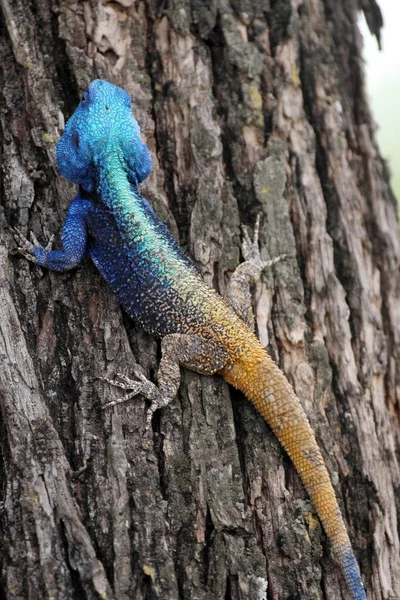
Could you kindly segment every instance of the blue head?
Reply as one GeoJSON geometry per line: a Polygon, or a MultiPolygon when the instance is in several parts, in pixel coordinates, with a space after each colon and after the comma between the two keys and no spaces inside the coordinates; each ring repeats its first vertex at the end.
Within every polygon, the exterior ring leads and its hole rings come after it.
{"type": "Polygon", "coordinates": [[[147,147],[142,141],[138,124],[134,118],[130,108],[131,100],[130,96],[126,91],[103,80],[95,80],[89,86],[76,110],[67,123],[65,130],[58,143],[56,153],[58,166],[62,175],[81,186],[88,191],[94,191],[98,177],[98,165],[107,154],[119,154],[122,158],[127,169],[128,176],[133,183],[139,183],[145,179],[151,171],[152,166],[150,153],[147,147]]]}

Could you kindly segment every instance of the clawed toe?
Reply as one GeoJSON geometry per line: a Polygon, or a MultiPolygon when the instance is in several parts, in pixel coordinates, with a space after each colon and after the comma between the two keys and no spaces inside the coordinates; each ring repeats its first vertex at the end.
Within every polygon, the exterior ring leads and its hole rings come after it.
{"type": "Polygon", "coordinates": [[[98,379],[105,382],[114,387],[117,387],[121,389],[134,391],[141,382],[136,381],[121,373],[117,373],[116,376],[117,379],[111,379],[105,376],[102,377],[98,377],[98,379]]]}
{"type": "Polygon", "coordinates": [[[136,396],[140,395],[142,390],[139,388],[140,384],[139,383],[137,389],[133,390],[128,394],[125,396],[108,402],[102,405],[102,410],[106,410],[115,406],[126,403],[127,402],[136,396]]]}
{"type": "Polygon", "coordinates": [[[257,244],[258,247],[259,235],[259,230],[261,217],[261,213],[258,213],[256,217],[256,219],[254,229],[253,240],[253,244],[257,244]]]}
{"type": "Polygon", "coordinates": [[[34,231],[30,231],[30,238],[32,242],[32,244],[30,244],[32,247],[33,248],[34,246],[38,246],[40,245],[38,240],[33,232],[34,231]],[[33,246],[32,245],[33,243],[33,246]]]}
{"type": "Polygon", "coordinates": [[[45,248],[47,252],[48,251],[51,251],[52,249],[55,237],[54,234],[52,234],[45,248]]]}
{"type": "Polygon", "coordinates": [[[37,262],[37,260],[33,254],[32,254],[27,250],[21,247],[18,247],[16,250],[15,254],[19,254],[19,255],[24,257],[27,260],[31,262],[36,264],[37,262]]]}
{"type": "Polygon", "coordinates": [[[266,261],[262,262],[262,269],[270,268],[276,264],[285,260],[289,257],[288,256],[287,254],[282,254],[268,261],[266,261]]]}
{"type": "Polygon", "coordinates": [[[142,366],[136,363],[131,367],[132,369],[132,371],[135,377],[141,381],[145,381],[147,382],[148,380],[145,374],[144,370],[142,366]]]}

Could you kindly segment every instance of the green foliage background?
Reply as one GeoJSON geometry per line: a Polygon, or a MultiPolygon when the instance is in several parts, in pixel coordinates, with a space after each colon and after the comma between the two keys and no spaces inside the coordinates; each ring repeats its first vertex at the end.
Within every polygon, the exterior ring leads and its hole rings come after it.
{"type": "Polygon", "coordinates": [[[381,50],[379,50],[377,41],[368,29],[365,19],[361,16],[359,24],[363,36],[366,80],[374,116],[378,127],[377,136],[381,154],[387,160],[391,174],[391,184],[399,202],[400,200],[400,49],[400,37],[398,27],[400,20],[400,0],[377,0],[382,13],[384,24],[381,34],[381,50]]]}
{"type": "MultiPolygon", "coordinates": [[[[400,199],[400,70],[394,78],[383,82],[381,86],[375,88],[371,93],[371,98],[374,115],[379,127],[377,134],[378,140],[382,154],[388,161],[391,173],[391,183],[398,200],[400,199]]],[[[400,51],[400,37],[399,39],[399,53],[400,51]]]]}

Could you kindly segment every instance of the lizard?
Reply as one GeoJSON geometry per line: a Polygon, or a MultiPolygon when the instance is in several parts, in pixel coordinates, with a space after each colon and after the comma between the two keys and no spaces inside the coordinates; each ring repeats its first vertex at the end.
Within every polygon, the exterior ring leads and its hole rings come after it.
{"type": "MultiPolygon", "coordinates": [[[[89,85],[57,144],[56,158],[60,173],[80,187],[68,210],[62,227],[62,250],[53,250],[50,243],[43,248],[32,235],[32,243],[15,228],[14,233],[20,252],[41,266],[61,272],[77,267],[86,251],[127,312],[149,332],[161,338],[162,355],[158,369],[157,385],[147,379],[140,370],[134,370],[136,380],[117,384],[132,391],[121,401],[140,394],[151,401],[147,423],[156,409],[166,406],[176,396],[180,383],[180,365],[206,375],[220,374],[228,383],[242,391],[268,423],[290,457],[312,500],[348,586],[352,600],[367,600],[359,569],[329,475],[308,418],[290,383],[260,343],[253,330],[254,321],[249,300],[250,286],[270,264],[262,262],[258,247],[258,219],[253,242],[245,231],[242,248],[245,259],[233,274],[226,299],[205,283],[196,265],[186,255],[138,189],[152,170],[151,152],[142,140],[140,130],[131,110],[131,98],[128,92],[104,80],[95,80],[89,85]]],[[[119,401],[111,401],[107,406],[113,406],[119,401]]]]}

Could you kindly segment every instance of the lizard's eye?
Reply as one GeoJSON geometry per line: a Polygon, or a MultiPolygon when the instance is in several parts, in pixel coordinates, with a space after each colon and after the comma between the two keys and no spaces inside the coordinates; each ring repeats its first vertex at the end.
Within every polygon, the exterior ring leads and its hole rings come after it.
{"type": "Polygon", "coordinates": [[[84,102],[87,100],[87,94],[85,91],[82,96],[82,97],[81,101],[84,102]]]}
{"type": "Polygon", "coordinates": [[[79,136],[77,132],[75,130],[72,135],[72,139],[73,143],[77,149],[78,147],[79,149],[79,136]]]}

